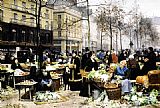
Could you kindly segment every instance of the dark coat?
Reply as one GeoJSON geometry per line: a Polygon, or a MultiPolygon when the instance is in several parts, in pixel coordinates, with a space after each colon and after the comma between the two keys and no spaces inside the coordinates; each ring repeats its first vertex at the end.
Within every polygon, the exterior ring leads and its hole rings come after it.
{"type": "Polygon", "coordinates": [[[154,52],[150,52],[147,57],[148,57],[149,61],[148,62],[150,68],[148,69],[152,70],[155,70],[156,68],[156,54],[154,52]]]}
{"type": "Polygon", "coordinates": [[[81,65],[81,69],[84,69],[86,65],[86,61],[89,59],[89,55],[90,54],[86,53],[82,56],[81,65]]]}
{"type": "Polygon", "coordinates": [[[95,69],[93,70],[98,70],[98,64],[96,60],[95,59],[95,63],[94,61],[93,63],[91,59],[88,59],[86,63],[85,70],[87,72],[93,71],[92,70],[93,67],[95,69]]]}
{"type": "Polygon", "coordinates": [[[22,71],[22,68],[18,62],[18,64],[14,63],[11,65],[11,69],[15,70],[16,69],[21,69],[22,71]]]}
{"type": "Polygon", "coordinates": [[[148,61],[144,63],[144,65],[142,69],[142,75],[146,75],[148,72],[148,71],[152,70],[156,70],[156,54],[153,52],[149,52],[151,53],[148,53],[147,57],[149,60],[148,61]]]}
{"type": "Polygon", "coordinates": [[[79,78],[78,74],[80,71],[80,58],[78,57],[72,57],[71,60],[71,64],[75,64],[76,66],[76,68],[75,69],[71,69],[71,71],[74,71],[74,78],[77,79],[79,78]]]}

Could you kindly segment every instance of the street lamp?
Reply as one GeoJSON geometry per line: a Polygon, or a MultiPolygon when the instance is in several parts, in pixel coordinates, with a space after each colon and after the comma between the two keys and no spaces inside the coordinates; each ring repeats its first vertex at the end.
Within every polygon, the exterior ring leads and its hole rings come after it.
{"type": "MultiPolygon", "coordinates": [[[[39,63],[38,61],[39,65],[38,64],[40,71],[41,71],[43,56],[43,52],[41,43],[40,30],[40,22],[41,8],[45,6],[54,4],[56,1],[57,0],[39,0],[39,1],[38,3],[38,1],[38,0],[37,0],[36,1],[36,23],[37,37],[37,52],[36,50],[37,54],[38,56],[39,54],[39,63]],[[47,4],[43,5],[42,5],[42,1],[43,1],[47,4]],[[37,15],[37,11],[38,9],[38,13],[37,15]],[[38,8],[38,4],[39,3],[39,6],[38,8]]],[[[38,60],[38,58],[35,59],[38,60]]]]}

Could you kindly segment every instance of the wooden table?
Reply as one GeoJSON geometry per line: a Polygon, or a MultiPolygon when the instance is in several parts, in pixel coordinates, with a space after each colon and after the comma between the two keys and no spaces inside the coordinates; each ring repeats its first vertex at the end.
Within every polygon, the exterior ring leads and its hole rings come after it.
{"type": "Polygon", "coordinates": [[[17,75],[13,74],[14,75],[10,77],[13,77],[13,86],[15,89],[16,81],[16,77],[23,77],[24,79],[25,80],[26,80],[26,76],[27,76],[31,73],[27,72],[25,72],[27,73],[22,75],[22,74],[17,75]]]}
{"type": "Polygon", "coordinates": [[[29,99],[32,100],[32,97],[31,90],[34,90],[34,85],[35,85],[39,82],[35,82],[27,83],[21,82],[14,85],[17,86],[19,91],[19,100],[21,100],[21,88],[24,87],[25,89],[25,94],[26,92],[26,88],[29,88],[29,99]]]}

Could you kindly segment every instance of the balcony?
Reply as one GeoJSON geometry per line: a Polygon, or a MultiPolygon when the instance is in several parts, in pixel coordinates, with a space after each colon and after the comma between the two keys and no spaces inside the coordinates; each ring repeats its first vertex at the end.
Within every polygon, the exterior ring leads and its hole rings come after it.
{"type": "Polygon", "coordinates": [[[36,23],[22,20],[18,20],[18,19],[11,18],[10,23],[19,24],[20,25],[24,25],[32,27],[36,27],[36,23]]]}
{"type": "Polygon", "coordinates": [[[11,4],[11,9],[19,10],[19,7],[17,5],[11,4]]]}
{"type": "Polygon", "coordinates": [[[11,4],[11,9],[23,12],[27,12],[27,8],[25,7],[21,7],[17,5],[13,4],[11,4]]]}

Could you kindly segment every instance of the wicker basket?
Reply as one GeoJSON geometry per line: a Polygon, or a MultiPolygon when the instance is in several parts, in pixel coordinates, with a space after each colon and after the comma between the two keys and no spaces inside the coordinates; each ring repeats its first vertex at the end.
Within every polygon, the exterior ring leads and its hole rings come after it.
{"type": "Polygon", "coordinates": [[[152,84],[160,84],[160,70],[152,70],[148,72],[149,83],[152,84]]]}
{"type": "Polygon", "coordinates": [[[119,88],[109,88],[111,89],[106,89],[108,95],[108,99],[113,100],[117,100],[121,98],[121,89],[119,88]]]}
{"type": "Polygon", "coordinates": [[[107,92],[108,96],[109,99],[112,100],[117,100],[121,98],[121,88],[115,84],[113,83],[109,83],[111,84],[105,84],[105,88],[107,92]]]}

